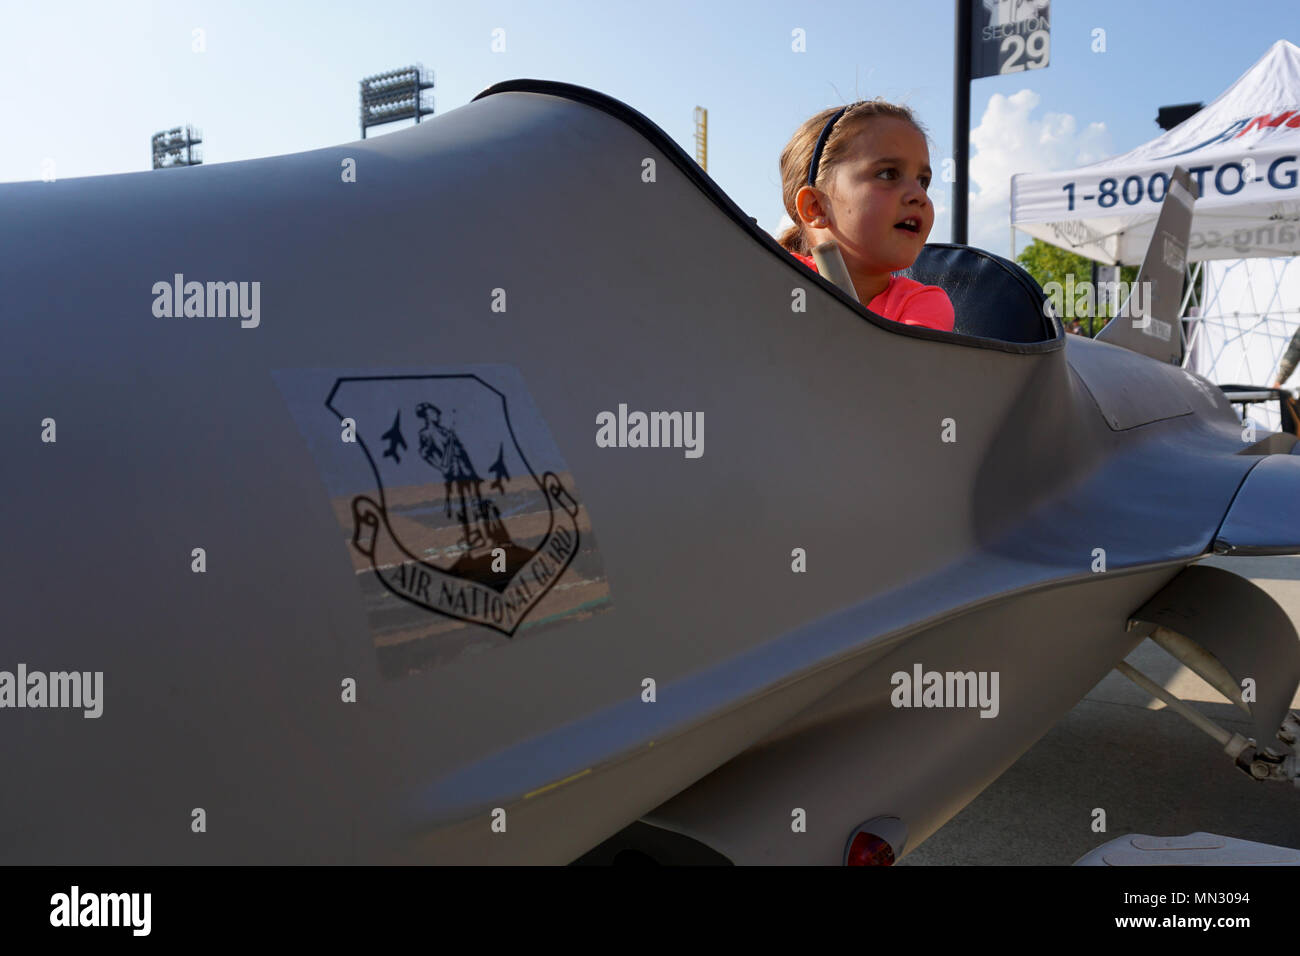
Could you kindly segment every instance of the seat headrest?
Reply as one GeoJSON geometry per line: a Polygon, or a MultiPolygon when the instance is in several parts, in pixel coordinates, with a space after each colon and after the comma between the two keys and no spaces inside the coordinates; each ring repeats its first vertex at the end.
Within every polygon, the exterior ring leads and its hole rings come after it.
{"type": "Polygon", "coordinates": [[[1054,339],[1061,333],[1056,319],[1048,317],[1048,298],[1034,278],[1019,265],[986,251],[962,244],[925,244],[912,266],[898,274],[924,284],[938,286],[947,293],[954,307],[956,332],[1018,343],[1029,343],[1054,339]]]}

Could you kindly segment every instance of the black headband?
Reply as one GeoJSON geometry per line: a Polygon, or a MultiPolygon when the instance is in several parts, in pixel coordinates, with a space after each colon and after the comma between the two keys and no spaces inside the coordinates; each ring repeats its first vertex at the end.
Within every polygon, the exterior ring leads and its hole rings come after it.
{"type": "Polygon", "coordinates": [[[833,126],[849,107],[845,106],[833,115],[825,125],[816,143],[811,162],[807,182],[809,186],[815,186],[815,181],[822,152],[833,126]]]}

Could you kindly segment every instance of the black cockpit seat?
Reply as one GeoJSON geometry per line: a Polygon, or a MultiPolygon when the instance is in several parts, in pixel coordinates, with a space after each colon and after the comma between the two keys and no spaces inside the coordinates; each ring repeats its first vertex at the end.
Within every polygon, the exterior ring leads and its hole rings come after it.
{"type": "Polygon", "coordinates": [[[924,246],[911,267],[897,273],[924,284],[938,286],[946,291],[953,304],[955,315],[955,332],[1018,343],[1030,343],[1054,339],[1058,334],[1056,321],[1048,316],[1047,296],[1029,273],[1015,263],[986,251],[963,245],[938,243],[924,246]]]}

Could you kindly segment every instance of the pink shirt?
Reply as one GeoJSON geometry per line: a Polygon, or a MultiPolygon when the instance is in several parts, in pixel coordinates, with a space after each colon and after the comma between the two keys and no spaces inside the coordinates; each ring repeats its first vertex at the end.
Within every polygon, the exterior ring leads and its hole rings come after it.
{"type": "MultiPolygon", "coordinates": [[[[867,308],[873,312],[900,323],[926,327],[949,332],[954,330],[955,315],[951,302],[944,290],[936,286],[929,286],[905,277],[893,275],[885,290],[872,299],[867,308]]],[[[794,257],[818,273],[815,261],[810,257],[791,252],[794,257]]]]}

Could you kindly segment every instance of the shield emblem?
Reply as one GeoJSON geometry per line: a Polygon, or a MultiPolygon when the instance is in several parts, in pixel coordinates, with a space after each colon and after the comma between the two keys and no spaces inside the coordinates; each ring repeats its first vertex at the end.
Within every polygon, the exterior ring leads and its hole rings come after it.
{"type": "Polygon", "coordinates": [[[511,637],[580,551],[579,504],[554,471],[535,472],[513,428],[506,396],[477,374],[339,377],[325,402],[373,469],[376,492],[355,494],[350,499],[353,549],[390,595],[435,614],[487,627],[511,637]]]}

